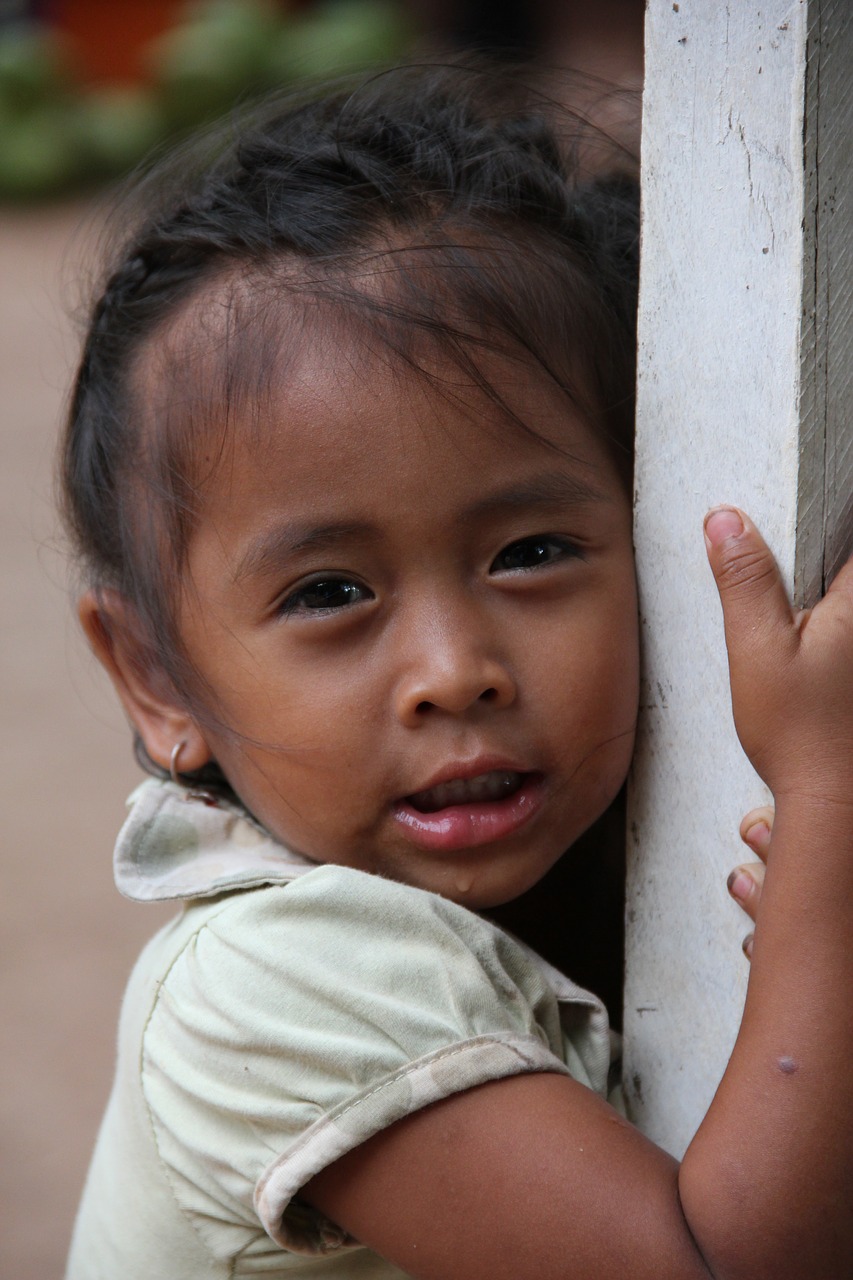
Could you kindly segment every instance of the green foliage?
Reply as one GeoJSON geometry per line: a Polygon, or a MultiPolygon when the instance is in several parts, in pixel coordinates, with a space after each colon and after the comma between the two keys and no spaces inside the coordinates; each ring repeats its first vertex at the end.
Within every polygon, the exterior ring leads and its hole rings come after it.
{"type": "Polygon", "coordinates": [[[164,111],[154,95],[143,89],[119,86],[91,91],[79,102],[76,121],[79,148],[85,170],[94,176],[101,175],[108,177],[129,171],[167,135],[168,130],[164,111]]]}
{"type": "Polygon", "coordinates": [[[0,36],[0,193],[16,199],[42,196],[74,179],[79,163],[77,135],[72,120],[75,100],[68,51],[62,42],[51,33],[13,25],[3,30],[0,36]]]}
{"type": "Polygon", "coordinates": [[[155,87],[161,97],[168,121],[175,129],[183,129],[220,115],[242,94],[266,85],[269,50],[279,36],[282,20],[265,5],[254,0],[209,0],[191,7],[186,22],[164,34],[150,49],[149,60],[155,87]]]}
{"type": "Polygon", "coordinates": [[[302,17],[284,26],[269,56],[270,77],[283,85],[296,80],[318,78],[354,71],[374,65],[386,64],[398,58],[412,38],[412,32],[398,6],[388,0],[328,0],[309,11],[302,17]]]}
{"type": "Polygon", "coordinates": [[[228,112],[235,104],[274,88],[390,63],[405,55],[414,34],[395,0],[326,0],[296,15],[281,14],[268,0],[199,0],[187,6],[183,20],[150,45],[145,54],[150,78],[144,87],[83,88],[75,76],[72,51],[50,28],[23,25],[0,29],[0,199],[25,200],[45,197],[81,185],[119,176],[137,165],[154,147],[228,112]]]}
{"type": "Polygon", "coordinates": [[[81,155],[73,117],[66,108],[54,101],[29,105],[25,111],[11,112],[6,108],[0,110],[0,194],[8,198],[19,200],[42,197],[72,183],[80,173],[81,155]]]}
{"type": "Polygon", "coordinates": [[[54,33],[21,24],[0,29],[0,105],[9,110],[27,111],[62,96],[72,82],[72,59],[64,42],[54,33]]]}

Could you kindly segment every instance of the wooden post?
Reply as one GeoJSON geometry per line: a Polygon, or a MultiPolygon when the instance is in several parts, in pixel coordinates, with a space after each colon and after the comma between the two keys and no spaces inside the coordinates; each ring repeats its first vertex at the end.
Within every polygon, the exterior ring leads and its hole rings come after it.
{"type": "Polygon", "coordinates": [[[736,836],[741,814],[768,797],[740,750],[732,726],[720,611],[702,543],[702,514],[716,502],[733,502],[748,511],[771,544],[797,603],[812,603],[850,548],[853,513],[853,324],[853,7],[844,0],[680,0],[648,0],[643,139],[643,227],[636,491],[636,532],[645,666],[640,735],[630,802],[625,1079],[629,1110],[646,1133],[680,1156],[711,1100],[736,1036],[748,972],[739,944],[749,924],[727,897],[726,872],[749,855],[736,836]]]}

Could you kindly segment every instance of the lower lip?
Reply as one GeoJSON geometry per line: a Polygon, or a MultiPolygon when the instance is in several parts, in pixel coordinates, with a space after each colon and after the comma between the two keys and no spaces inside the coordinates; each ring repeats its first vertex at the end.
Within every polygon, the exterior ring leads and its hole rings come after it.
{"type": "Polygon", "coordinates": [[[404,800],[394,807],[393,816],[405,829],[409,839],[421,848],[437,851],[451,851],[485,845],[514,834],[531,821],[541,807],[544,793],[543,779],[538,775],[531,775],[511,797],[502,800],[449,806],[431,813],[422,813],[404,800]]]}

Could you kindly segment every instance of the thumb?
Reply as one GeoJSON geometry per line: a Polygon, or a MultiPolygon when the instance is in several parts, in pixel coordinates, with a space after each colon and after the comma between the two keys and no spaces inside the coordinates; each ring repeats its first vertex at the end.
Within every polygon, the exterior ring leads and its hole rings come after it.
{"type": "Polygon", "coordinates": [[[736,508],[721,506],[711,510],[705,518],[705,539],[710,564],[715,577],[723,610],[726,641],[733,676],[741,658],[756,657],[756,648],[768,644],[785,649],[797,643],[792,610],[773,555],[749,518],[736,508]]]}

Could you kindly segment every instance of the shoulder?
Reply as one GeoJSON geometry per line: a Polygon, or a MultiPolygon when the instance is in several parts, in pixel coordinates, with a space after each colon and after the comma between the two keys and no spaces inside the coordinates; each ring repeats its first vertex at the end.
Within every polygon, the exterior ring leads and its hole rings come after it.
{"type": "Polygon", "coordinates": [[[142,1087],[159,1152],[197,1213],[211,1213],[198,1189],[216,1183],[210,1159],[238,1173],[244,1213],[254,1190],[256,1210],[269,1233],[287,1248],[302,1238],[287,1207],[299,1187],[342,1154],[407,1115],[452,1094],[498,1078],[536,1071],[566,1071],[558,1005],[545,973],[522,947],[492,924],[435,895],[346,868],[325,865],[287,885],[262,888],[191,906],[185,913],[183,944],[164,975],[142,1039],[142,1087]]]}
{"type": "Polygon", "coordinates": [[[453,1065],[452,1075],[470,1086],[469,1074],[459,1072],[460,1063],[487,1055],[503,1063],[509,1054],[517,1070],[540,1069],[544,1061],[564,1070],[565,1050],[558,1000],[545,969],[521,945],[490,923],[438,896],[346,868],[327,865],[286,886],[267,887],[198,906],[197,927],[192,929],[193,907],[187,911],[185,942],[162,976],[144,1034],[143,1059],[149,1092],[174,1085],[185,1091],[190,1077],[218,1105],[246,1109],[240,1097],[248,1080],[271,1099],[293,1090],[295,1078],[324,1112],[353,1091],[359,1094],[433,1056],[453,1065]]]}
{"type": "Polygon", "coordinates": [[[166,983],[167,989],[180,980],[181,971],[194,970],[194,991],[214,988],[219,1005],[230,996],[245,1002],[249,983],[252,1002],[272,998],[276,1006],[299,1004],[300,992],[311,990],[313,1002],[325,992],[334,996],[335,1016],[340,1018],[344,990],[353,1011],[373,993],[392,990],[400,1001],[422,1010],[466,989],[491,989],[495,997],[536,1007],[543,1015],[556,1002],[551,973],[532,953],[492,923],[437,895],[347,867],[325,864],[289,884],[244,891],[188,910],[184,954],[175,960],[166,983]]]}
{"type": "Polygon", "coordinates": [[[231,896],[209,919],[219,929],[235,930],[258,927],[278,933],[300,935],[303,940],[315,932],[332,935],[329,941],[344,949],[368,935],[381,945],[388,937],[416,946],[421,935],[429,935],[430,944],[445,935],[458,937],[463,944],[477,945],[488,938],[494,946],[519,947],[502,929],[469,910],[436,894],[346,866],[324,864],[289,884],[265,887],[231,896]],[[409,925],[416,929],[412,938],[403,932],[409,925]]]}

